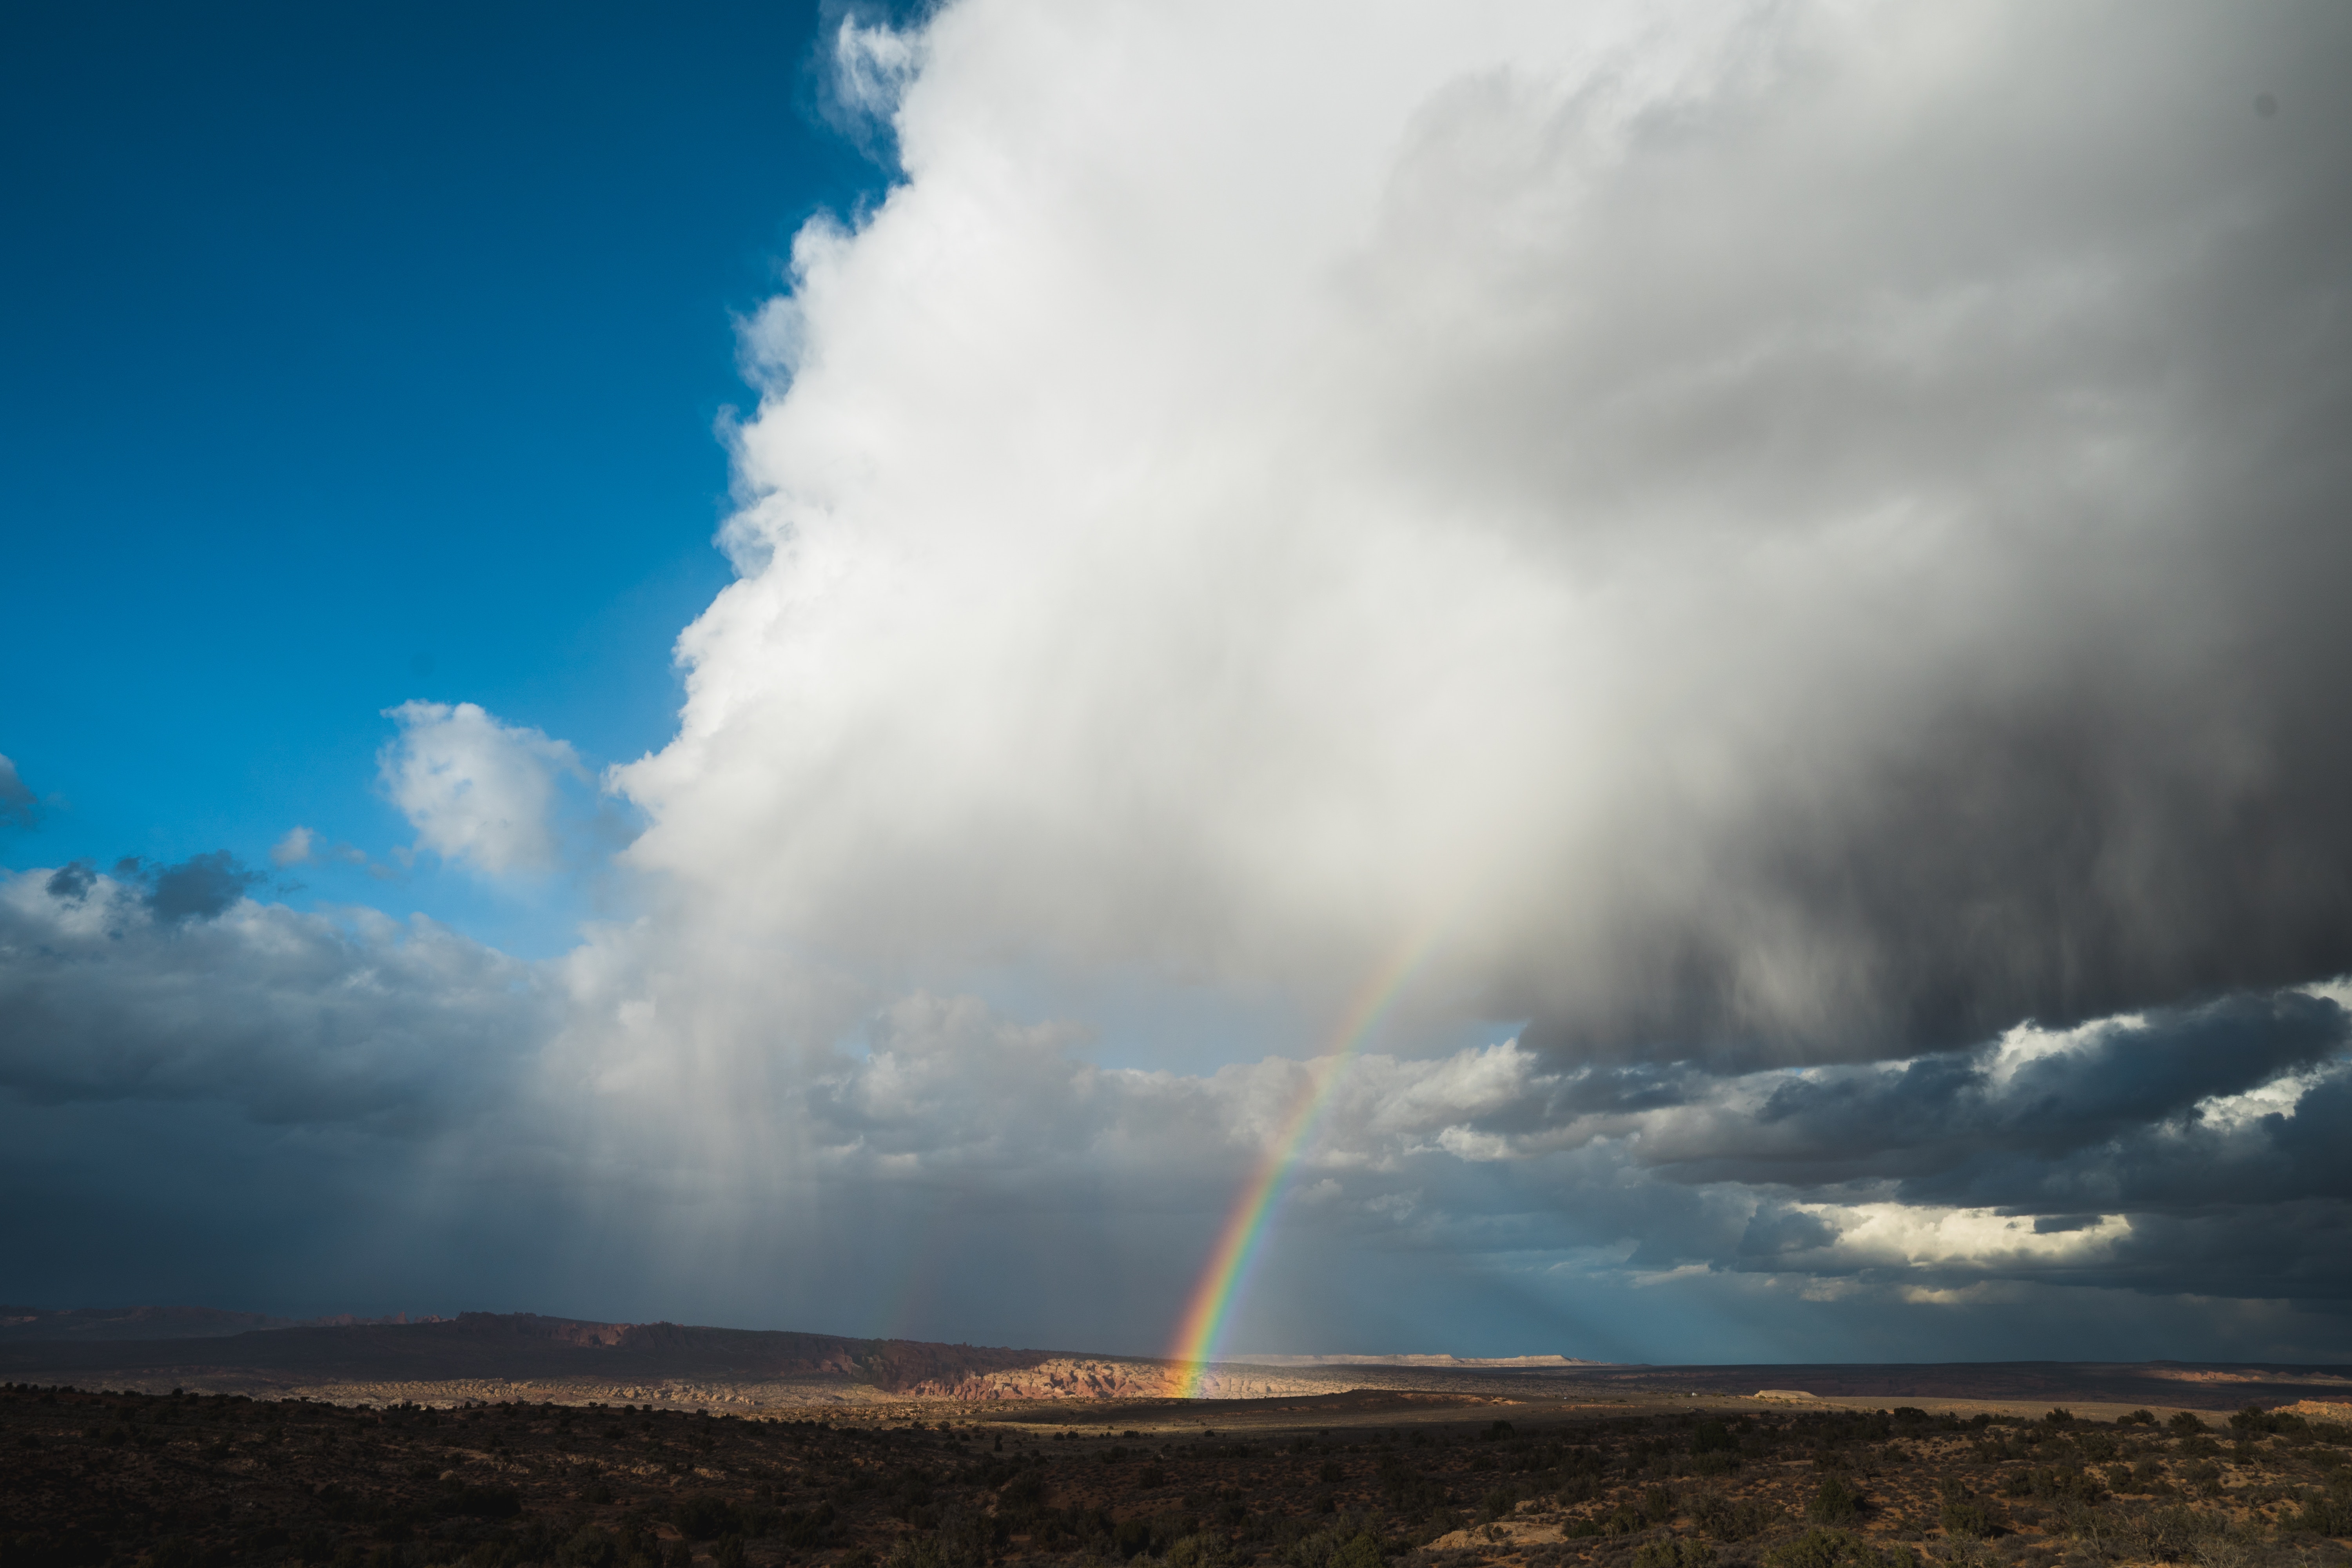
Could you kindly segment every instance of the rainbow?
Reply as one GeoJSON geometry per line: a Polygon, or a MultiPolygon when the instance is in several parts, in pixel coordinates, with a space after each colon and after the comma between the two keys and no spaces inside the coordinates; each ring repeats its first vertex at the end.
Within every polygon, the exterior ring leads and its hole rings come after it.
{"type": "Polygon", "coordinates": [[[1176,1395],[1200,1398],[1203,1380],[1220,1352],[1231,1310],[1248,1279],[1282,1190],[1326,1110],[1347,1067],[1435,942],[1435,925],[1404,945],[1371,978],[1345,1012],[1330,1053],[1309,1064],[1310,1080],[1226,1218],[1217,1244],[1188,1301],[1170,1359],[1179,1363],[1176,1395]]]}

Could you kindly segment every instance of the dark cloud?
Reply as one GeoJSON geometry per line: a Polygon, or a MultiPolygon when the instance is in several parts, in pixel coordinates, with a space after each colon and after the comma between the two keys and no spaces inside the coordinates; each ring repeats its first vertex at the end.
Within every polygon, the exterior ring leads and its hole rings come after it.
{"type": "MultiPolygon", "coordinates": [[[[1652,1142],[1644,1158],[1686,1179],[1822,1187],[1866,1181],[1897,1181],[1905,1196],[1920,1202],[2022,1205],[2041,1213],[2156,1200],[2186,1153],[2200,1188],[2211,1194],[2228,1169],[2248,1181],[2259,1166],[2276,1197],[2298,1184],[2262,1151],[2305,1150],[2312,1130],[2346,1125],[2335,1090],[2325,1081],[2305,1090],[2293,1115],[2211,1125],[2200,1104],[2252,1091],[2292,1073],[2341,1064],[2352,1041],[2352,1017],[2332,999],[2283,991],[2105,1022],[2016,1061],[1999,1045],[1883,1065],[1748,1079],[1767,1090],[1752,1113],[1715,1116],[1652,1142]]],[[[2301,1191],[2352,1194],[2313,1167],[2301,1191]]]]}
{"type": "Polygon", "coordinates": [[[194,855],[178,864],[152,867],[132,860],[117,867],[117,876],[144,879],[150,886],[144,902],[157,919],[169,923],[215,919],[234,905],[252,889],[267,880],[265,875],[244,867],[230,852],[224,850],[194,855]]]}
{"type": "Polygon", "coordinates": [[[85,900],[98,878],[92,862],[85,859],[71,862],[56,869],[43,884],[44,889],[51,898],[79,903],[85,900]]]}
{"type": "Polygon", "coordinates": [[[549,1037],[547,1002],[527,967],[422,921],[406,926],[372,916],[354,928],[278,906],[238,902],[250,879],[225,857],[201,857],[158,871],[145,889],[75,866],[1,882],[0,963],[0,1088],[42,1104],[142,1100],[225,1103],[257,1122],[284,1126],[353,1125],[405,1137],[421,1136],[463,1117],[512,1109],[502,1084],[549,1037]]]}

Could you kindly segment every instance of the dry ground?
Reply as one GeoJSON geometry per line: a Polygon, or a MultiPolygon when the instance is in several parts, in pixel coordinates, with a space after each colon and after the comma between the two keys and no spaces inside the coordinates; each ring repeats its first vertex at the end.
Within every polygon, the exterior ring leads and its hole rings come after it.
{"type": "Polygon", "coordinates": [[[561,1564],[567,1568],[981,1568],[989,1563],[1181,1568],[2052,1568],[2172,1561],[2206,1568],[2351,1568],[2352,1479],[2345,1426],[2264,1414],[2191,1430],[2115,1407],[2079,1407],[2066,1420],[1948,1400],[1878,1410],[1806,1399],[1535,1401],[1395,1390],[1259,1401],[873,1406],[713,1415],[624,1404],[366,1407],[223,1395],[81,1392],[15,1384],[0,1393],[0,1568],[209,1568],[300,1563],[351,1568],[561,1564]]]}

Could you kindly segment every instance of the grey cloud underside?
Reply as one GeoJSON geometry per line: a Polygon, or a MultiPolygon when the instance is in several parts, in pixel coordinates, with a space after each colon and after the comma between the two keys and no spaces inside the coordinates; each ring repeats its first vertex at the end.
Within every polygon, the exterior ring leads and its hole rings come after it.
{"type": "Polygon", "coordinates": [[[510,1110],[503,1083],[546,1042],[551,1020],[541,981],[528,967],[425,922],[407,927],[371,915],[353,931],[326,918],[240,899],[251,880],[225,853],[155,869],[146,889],[75,866],[0,885],[0,1084],[36,1103],[132,1100],[225,1101],[261,1124],[347,1127],[412,1140],[445,1131],[474,1111],[510,1110]]]}
{"type": "MultiPolygon", "coordinates": [[[[1519,1291],[1538,1324],[1605,1287],[1642,1322],[1700,1289],[1746,1313],[1784,1280],[1902,1312],[1903,1294],[2077,1285],[2267,1304],[2352,1302],[2352,1075],[2339,982],[2352,968],[2352,526],[2351,9],[2317,6],[1690,7],[1654,36],[1601,5],[1480,8],[1494,34],[1349,12],[1366,68],[1337,68],[1311,6],[1141,12],[1039,0],[963,0],[924,37],[860,43],[908,177],[854,230],[814,225],[749,350],[782,368],[738,436],[740,577],[682,639],[690,694],[675,744],[610,776],[649,825],[625,858],[648,902],[556,963],[526,966],[432,927],[322,921],[261,902],[241,866],[44,868],[0,886],[0,1115],[53,1110],[58,1127],[152,1128],[163,1106],[235,1123],[293,1164],[362,1142],[400,1171],[460,1168],[485,1256],[599,1258],[643,1279],[759,1278],[761,1311],[929,1268],[974,1281],[1039,1278],[1105,1324],[1181,1300],[1231,1198],[1314,1081],[1304,1058],[1400,949],[1425,952],[1382,1039],[1335,1089],[1267,1256],[1301,1300],[1372,1312],[1394,1292],[1519,1291]],[[1265,1009],[1269,1058],[1192,1074],[1097,1066],[1083,1004],[1133,979],[1130,1014],[1173,992],[1265,1009]],[[1517,1043],[1418,1058],[1419,1048],[1495,1019],[1533,1019],[1517,1043]]],[[[478,710],[410,705],[385,773],[445,854],[521,868],[554,861],[540,822],[570,749],[478,710]],[[509,781],[496,812],[434,757],[509,781]]],[[[2052,1295],[2013,1309],[2029,1354],[2052,1295]]]]}
{"type": "MultiPolygon", "coordinates": [[[[0,1079],[19,1108],[70,1109],[83,1131],[49,1159],[48,1185],[79,1160],[126,1173],[155,1155],[104,1141],[110,1113],[131,1138],[155,1105],[202,1112],[224,1159],[241,1140],[298,1186],[383,1196],[456,1160],[477,1246],[525,1258],[604,1235],[639,1258],[689,1214],[692,1235],[728,1234],[728,1268],[785,1257],[856,1273],[870,1267],[877,1229],[935,1226],[942,1205],[971,1244],[1087,1255],[1108,1303],[1183,1287],[1195,1218],[1222,1213],[1237,1173],[1308,1081],[1304,1064],[1275,1059],[1201,1078],[1102,1069],[1075,1057],[1070,1030],[1011,1024],[971,999],[907,998],[876,1017],[858,1054],[823,1053],[781,1077],[652,1084],[607,1099],[559,1043],[590,1020],[551,968],[517,964],[446,931],[378,924],[358,931],[247,900],[209,920],[171,921],[111,878],[61,896],[48,873],[25,873],[0,903],[0,1079]],[[728,1139],[740,1121],[787,1164],[757,1170],[728,1139]],[[697,1118],[695,1139],[666,1141],[678,1108],[697,1118]]],[[[2012,1041],[1896,1062],[1723,1078],[1674,1064],[1569,1068],[1510,1044],[1426,1062],[1367,1057],[1340,1086],[1281,1222],[1298,1255],[1385,1268],[1525,1267],[1584,1257],[1603,1273],[1700,1267],[1721,1273],[1962,1288],[1991,1279],[2301,1302],[2334,1312],[2352,1300],[2352,1252],[2323,1244],[2352,1223],[2339,1131],[2352,1116],[2347,1016],[2336,1003],[2293,992],[2105,1023],[2011,1062],[2012,1041]],[[1887,1202],[2011,1211],[2031,1235],[2068,1235],[2129,1214],[2131,1234],[2084,1256],[1876,1259],[1841,1242],[1843,1205],[1887,1202]],[[2281,1082],[2304,1088],[2260,1115],[2207,1109],[2281,1082]]],[[[196,1222],[177,1243],[287,1267],[226,1213],[196,1222]]]]}
{"type": "MultiPolygon", "coordinates": [[[[1512,279],[1540,328],[1440,384],[1417,436],[1431,492],[1490,490],[1605,574],[1685,551],[1703,592],[1706,552],[1788,552],[1832,578],[1777,583],[1760,569],[1692,650],[1660,712],[1660,753],[1695,745],[1742,772],[1744,800],[1674,813],[1638,846],[1703,868],[1683,882],[1624,866],[1602,884],[1615,917],[1601,959],[1535,948],[1497,988],[1496,1011],[1538,1017],[1531,1043],[1580,1056],[1850,1059],[1976,1042],[2026,1016],[2059,1026],[2152,1004],[2293,983],[2352,966],[2352,626],[2340,599],[2352,563],[2352,213],[2340,199],[2352,119],[2328,78],[2352,52],[2342,14],[2268,7],[2233,13],[2043,14],[1996,74],[1934,81],[1891,116],[1864,79],[1822,61],[1820,79],[1639,128],[1555,274],[1512,279]],[[1664,306],[1591,320],[1573,308],[1638,276],[1664,306]],[[1825,545],[1869,517],[1894,518],[1877,558],[1825,545]],[[2274,84],[2292,121],[2253,113],[2253,83],[2274,84]]],[[[1562,892],[1592,899],[1591,868],[1563,865],[1562,892]]]]}
{"type": "Polygon", "coordinates": [[[2031,1060],[2001,1076],[1996,1048],[1923,1057],[1895,1067],[1836,1069],[1776,1082],[1737,1131],[1696,1124],[1652,1135],[1644,1158],[1689,1180],[1768,1181],[1820,1187],[1857,1179],[1899,1178],[1905,1197],[1928,1203],[2022,1204],[2036,1211],[2352,1194],[2342,1161],[2323,1155],[2308,1135],[2342,1125],[2340,1090],[2315,1086],[2302,1100],[2312,1114],[2260,1119],[2225,1133],[2209,1130],[2196,1110],[2201,1100],[2242,1094],[2292,1073],[2343,1063],[2347,1045],[2347,1016],[2335,1001],[2289,992],[2093,1026],[2086,1044],[2031,1060]],[[2162,1151],[2146,1142],[2165,1127],[2162,1151]]]}

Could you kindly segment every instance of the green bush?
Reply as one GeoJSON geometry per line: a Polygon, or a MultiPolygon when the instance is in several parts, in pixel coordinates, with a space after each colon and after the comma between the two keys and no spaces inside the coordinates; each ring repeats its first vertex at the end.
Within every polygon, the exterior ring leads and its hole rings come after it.
{"type": "Polygon", "coordinates": [[[593,1524],[584,1524],[557,1550],[556,1560],[564,1568],[612,1568],[618,1554],[618,1547],[614,1538],[593,1524]]]}
{"type": "Polygon", "coordinates": [[[1845,1523],[1856,1518],[1861,1510],[1861,1499],[1855,1490],[1838,1476],[1831,1475],[1823,1479],[1807,1505],[1805,1517],[1815,1524],[1832,1525],[1845,1523]]]}
{"type": "Polygon", "coordinates": [[[2183,1410],[2176,1413],[2167,1424],[2168,1429],[2177,1434],[2193,1434],[2206,1431],[2206,1424],[2192,1411],[2183,1410]]]}
{"type": "Polygon", "coordinates": [[[1736,1451],[1737,1442],[1722,1421],[1710,1419],[1700,1423],[1693,1433],[1690,1450],[1694,1457],[1713,1453],[1736,1451]]]}
{"type": "Polygon", "coordinates": [[[1772,1527],[1782,1517],[1778,1510],[1762,1499],[1751,1498],[1734,1503],[1716,1492],[1701,1492],[1691,1507],[1691,1518],[1702,1531],[1718,1540],[1732,1542],[1748,1540],[1772,1527]]]}
{"type": "Polygon", "coordinates": [[[734,1530],[736,1523],[736,1509],[727,1499],[709,1493],[695,1493],[680,1498],[670,1506],[669,1520],[686,1539],[696,1541],[715,1539],[734,1530]]]}
{"type": "Polygon", "coordinates": [[[1855,1559],[1864,1549],[1858,1538],[1847,1531],[1816,1527],[1801,1536],[1766,1552],[1763,1559],[1764,1568],[1836,1568],[1855,1559]]]}
{"type": "Polygon", "coordinates": [[[1990,1535],[1992,1529],[1988,1512],[1980,1503],[1956,1498],[1948,1498],[1940,1504],[1939,1525],[1948,1535],[1963,1539],[1981,1539],[1990,1535]]]}
{"type": "Polygon", "coordinates": [[[1920,1568],[1919,1557],[1908,1548],[1892,1545],[1881,1550],[1850,1531],[1814,1527],[1800,1537],[1764,1553],[1763,1568],[1920,1568]]]}
{"type": "Polygon", "coordinates": [[[2352,1492],[2332,1489],[2329,1493],[2307,1495],[2303,1502],[2297,1521],[2298,1528],[2326,1536],[2336,1537],[2352,1536],[2352,1492]]]}
{"type": "Polygon", "coordinates": [[[1633,1561],[1633,1568],[1712,1568],[1717,1559],[1713,1546],[1702,1542],[1667,1539],[1646,1543],[1636,1552],[1633,1561]]]}

